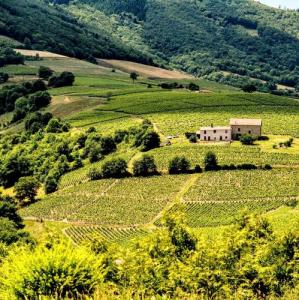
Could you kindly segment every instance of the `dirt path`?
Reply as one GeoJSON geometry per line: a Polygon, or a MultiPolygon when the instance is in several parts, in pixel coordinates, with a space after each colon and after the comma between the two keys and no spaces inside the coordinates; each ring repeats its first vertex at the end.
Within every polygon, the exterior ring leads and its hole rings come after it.
{"type": "Polygon", "coordinates": [[[183,202],[183,198],[184,196],[190,189],[195,183],[198,178],[199,175],[197,174],[192,174],[188,180],[185,183],[180,190],[176,195],[173,200],[169,202],[159,214],[150,222],[149,226],[154,226],[154,223],[158,220],[167,212],[176,204],[181,203],[183,202]]]}

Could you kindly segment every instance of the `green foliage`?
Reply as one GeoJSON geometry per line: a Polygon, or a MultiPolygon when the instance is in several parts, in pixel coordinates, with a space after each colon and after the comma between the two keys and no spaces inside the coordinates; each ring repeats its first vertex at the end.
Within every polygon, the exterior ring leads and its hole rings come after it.
{"type": "Polygon", "coordinates": [[[20,202],[21,205],[23,205],[27,202],[24,201],[26,200],[30,203],[34,202],[39,187],[39,183],[37,179],[34,177],[31,176],[27,177],[21,177],[15,185],[14,188],[15,195],[16,199],[20,202]]]}
{"type": "Polygon", "coordinates": [[[189,160],[184,157],[176,156],[178,157],[174,157],[169,163],[168,170],[169,174],[177,174],[188,173],[188,172],[190,169],[190,164],[189,160]]]}
{"type": "Polygon", "coordinates": [[[102,174],[103,178],[123,178],[127,176],[128,174],[127,167],[127,163],[125,160],[118,158],[120,159],[114,159],[105,163],[102,167],[102,174]]]}
{"type": "Polygon", "coordinates": [[[207,152],[204,159],[205,171],[215,171],[219,169],[217,157],[213,152],[209,151],[210,152],[207,152]]]}
{"type": "Polygon", "coordinates": [[[0,84],[6,83],[9,79],[9,74],[1,72],[0,73],[0,84]]]}
{"type": "Polygon", "coordinates": [[[29,254],[27,249],[22,249],[17,253],[12,255],[2,267],[2,282],[1,286],[6,288],[5,295],[11,299],[16,298],[20,299],[33,298],[38,298],[42,296],[55,296],[61,298],[69,297],[76,298],[84,296],[92,295],[96,287],[103,281],[104,273],[101,272],[102,267],[98,258],[90,252],[83,248],[77,248],[71,245],[55,244],[48,248],[41,246],[36,248],[29,254]],[[13,265],[9,262],[15,261],[13,265]]]}
{"type": "Polygon", "coordinates": [[[73,73],[69,72],[63,72],[58,76],[54,76],[49,79],[48,86],[51,87],[56,88],[68,86],[72,86],[75,80],[75,77],[73,73]]]}
{"type": "Polygon", "coordinates": [[[0,218],[3,219],[7,219],[11,221],[16,225],[14,226],[18,229],[22,229],[24,227],[22,219],[19,215],[17,211],[17,207],[13,204],[12,199],[5,199],[6,198],[0,195],[0,218]]]}
{"type": "Polygon", "coordinates": [[[258,136],[250,134],[243,134],[240,138],[241,143],[244,145],[254,145],[255,141],[259,140],[258,139],[258,136]]]}
{"type": "Polygon", "coordinates": [[[39,78],[47,80],[53,75],[53,69],[52,71],[49,67],[41,66],[40,65],[38,72],[38,74],[39,78]]]}
{"type": "MultiPolygon", "coordinates": [[[[93,57],[100,57],[138,60],[145,61],[144,56],[140,51],[136,50],[131,47],[127,47],[125,43],[118,39],[113,38],[103,30],[96,31],[88,25],[81,22],[65,10],[56,6],[49,5],[43,1],[24,0],[20,4],[18,0],[12,0],[8,2],[1,2],[0,5],[1,34],[13,38],[22,43],[24,43],[24,47],[28,49],[46,50],[65,55],[94,61],[93,57]]],[[[20,61],[23,62],[23,57],[19,56],[20,61]]],[[[0,51],[0,59],[2,56],[2,51],[0,51]]]]}
{"type": "Polygon", "coordinates": [[[136,176],[148,176],[157,174],[157,168],[153,157],[148,155],[144,155],[141,159],[137,160],[134,161],[133,166],[133,175],[136,176]]]}
{"type": "Polygon", "coordinates": [[[257,91],[257,87],[256,86],[252,84],[249,84],[244,86],[243,85],[242,90],[247,93],[252,93],[257,91]]]}
{"type": "Polygon", "coordinates": [[[28,233],[22,230],[19,230],[14,222],[6,218],[1,217],[0,220],[0,243],[2,243],[6,245],[11,245],[18,242],[30,242],[30,238],[28,233]]]}
{"type": "Polygon", "coordinates": [[[6,86],[0,90],[0,114],[12,111],[16,108],[16,110],[23,111],[25,113],[31,109],[33,111],[38,109],[44,105],[46,105],[50,103],[51,98],[47,92],[43,92],[47,89],[42,80],[37,80],[32,82],[26,82],[21,84],[15,85],[6,86]]]}
{"type": "Polygon", "coordinates": [[[58,119],[54,118],[53,118],[51,119],[50,119],[45,129],[46,132],[49,133],[57,133],[68,132],[69,130],[69,125],[58,119]]]}
{"type": "Polygon", "coordinates": [[[91,169],[90,169],[87,175],[90,180],[95,181],[93,180],[98,180],[102,178],[102,175],[100,171],[94,168],[93,168],[91,169]]]}
{"type": "Polygon", "coordinates": [[[103,242],[100,236],[94,240],[91,238],[88,248],[61,243],[48,243],[47,247],[42,245],[33,249],[21,248],[17,251],[12,251],[1,267],[1,278],[0,294],[2,298],[16,299],[30,297],[34,298],[44,296],[64,298],[74,298],[85,296],[97,298],[100,291],[101,298],[107,298],[112,295],[135,297],[146,299],[158,296],[167,299],[178,299],[213,298],[220,299],[239,298],[256,299],[260,297],[267,299],[274,297],[278,299],[288,295],[298,284],[298,266],[297,262],[298,242],[298,233],[289,232],[278,238],[274,233],[267,219],[246,214],[239,215],[236,219],[234,226],[230,227],[221,239],[211,241],[202,237],[198,240],[185,223],[181,213],[165,215],[163,226],[152,233],[124,245],[111,247],[103,242]]]}
{"type": "Polygon", "coordinates": [[[2,67],[6,65],[15,64],[23,64],[24,62],[24,57],[21,55],[16,53],[13,49],[5,47],[0,47],[0,67],[2,67]]]}
{"type": "Polygon", "coordinates": [[[139,76],[136,72],[132,72],[130,75],[131,80],[132,78],[132,80],[134,84],[135,80],[137,80],[139,76]]]}

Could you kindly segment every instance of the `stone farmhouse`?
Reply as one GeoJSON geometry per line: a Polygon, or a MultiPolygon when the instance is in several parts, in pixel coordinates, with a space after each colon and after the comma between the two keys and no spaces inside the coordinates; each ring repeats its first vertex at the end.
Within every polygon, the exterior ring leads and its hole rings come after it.
{"type": "Polygon", "coordinates": [[[253,134],[261,137],[262,131],[262,120],[258,119],[230,119],[230,126],[224,126],[220,127],[220,126],[215,127],[212,125],[208,127],[203,127],[196,133],[198,137],[201,141],[214,141],[218,142],[221,141],[230,142],[233,140],[238,140],[242,134],[253,134]]]}

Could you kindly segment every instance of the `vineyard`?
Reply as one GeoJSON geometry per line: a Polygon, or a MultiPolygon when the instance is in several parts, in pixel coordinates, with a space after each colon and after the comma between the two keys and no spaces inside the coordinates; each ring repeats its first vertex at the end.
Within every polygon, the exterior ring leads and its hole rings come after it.
{"type": "Polygon", "coordinates": [[[119,180],[103,180],[83,183],[79,185],[58,192],[28,207],[21,210],[22,217],[33,217],[43,219],[104,225],[118,225],[127,226],[148,223],[171,201],[180,190],[189,176],[158,176],[147,178],[130,178],[119,180]]]}
{"type": "Polygon", "coordinates": [[[238,146],[228,144],[218,145],[206,145],[186,143],[176,143],[171,146],[155,149],[149,152],[154,156],[159,169],[163,170],[167,169],[169,161],[176,156],[185,155],[190,161],[193,167],[197,164],[203,165],[203,161],[206,153],[212,150],[217,156],[219,164],[238,164],[249,163],[259,165],[265,164],[278,165],[299,165],[299,154],[276,153],[270,152],[262,152],[258,146],[247,147],[245,146],[238,146]]]}
{"type": "Polygon", "coordinates": [[[255,199],[270,198],[294,196],[295,197],[299,195],[299,171],[276,171],[240,171],[208,173],[204,173],[199,176],[196,182],[184,196],[184,201],[219,201],[228,200],[230,201],[244,199],[255,199]]]}
{"type": "MultiPolygon", "coordinates": [[[[169,80],[153,80],[140,77],[133,84],[129,74],[70,58],[52,59],[46,58],[41,61],[29,61],[23,66],[9,66],[2,69],[9,73],[14,81],[29,79],[35,76],[40,65],[48,66],[56,72],[68,71],[74,72],[76,79],[74,86],[58,88],[49,90],[53,98],[48,110],[56,116],[68,121],[72,127],[71,134],[85,131],[93,125],[102,136],[112,135],[118,130],[125,130],[138,125],[147,118],[152,121],[163,143],[167,135],[180,135],[177,139],[171,140],[172,145],[151,150],[147,153],[153,156],[159,171],[163,171],[161,176],[146,178],[130,178],[119,180],[102,180],[89,182],[87,175],[91,168],[100,169],[104,162],[113,158],[122,158],[126,160],[131,170],[133,158],[142,156],[139,150],[126,144],[119,144],[116,152],[98,162],[91,164],[87,159],[83,159],[84,167],[61,176],[58,191],[21,210],[22,217],[31,219],[61,221],[69,225],[64,233],[76,243],[91,239],[95,236],[101,237],[111,242],[122,242],[146,234],[146,224],[160,224],[160,219],[164,212],[177,210],[182,208],[186,213],[188,224],[195,228],[206,228],[211,225],[212,231],[220,225],[231,224],[240,211],[245,210],[259,214],[270,213],[294,200],[298,199],[299,191],[299,166],[298,139],[294,139],[294,147],[273,149],[273,145],[299,136],[299,102],[289,98],[260,93],[246,94],[237,89],[201,79],[191,80],[200,86],[202,92],[192,92],[186,89],[167,90],[158,86],[163,82],[174,82],[169,80]],[[242,146],[238,141],[231,144],[191,144],[185,137],[185,132],[196,132],[201,126],[218,125],[227,125],[231,118],[261,118],[263,122],[263,134],[270,137],[270,141],[260,141],[254,146],[242,146]],[[176,156],[186,156],[190,161],[193,168],[197,163],[203,167],[203,159],[208,151],[213,151],[217,156],[219,164],[224,165],[248,163],[258,165],[271,164],[275,169],[271,171],[225,171],[188,175],[172,176],[164,175],[170,160],[176,156]]],[[[0,118],[0,123],[8,123],[12,115],[8,114],[0,118]]],[[[20,123],[12,128],[17,132],[24,125],[20,123]]],[[[179,84],[189,84],[190,80],[180,80],[179,84]]]]}
{"type": "MultiPolygon", "coordinates": [[[[284,205],[286,205],[291,198],[287,197],[286,198],[280,197],[282,198],[270,199],[246,200],[232,201],[228,201],[194,202],[187,202],[182,205],[178,205],[174,206],[171,210],[173,212],[179,209],[186,213],[187,222],[190,227],[204,227],[213,226],[228,225],[234,222],[241,212],[245,212],[260,214],[268,212],[276,209],[284,205]]],[[[160,219],[155,224],[160,226],[160,219]]]]}
{"type": "Polygon", "coordinates": [[[71,226],[65,230],[65,234],[70,237],[72,241],[78,244],[82,243],[86,241],[91,241],[98,238],[101,238],[109,242],[114,242],[121,243],[129,241],[129,240],[138,238],[147,234],[146,230],[134,227],[123,228],[113,227],[86,226],[71,226]]]}

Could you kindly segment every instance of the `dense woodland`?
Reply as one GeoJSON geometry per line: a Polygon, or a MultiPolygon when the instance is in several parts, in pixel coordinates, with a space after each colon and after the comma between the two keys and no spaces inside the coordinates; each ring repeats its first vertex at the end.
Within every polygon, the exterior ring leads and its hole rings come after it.
{"type": "MultiPolygon", "coordinates": [[[[103,57],[129,59],[179,68],[198,76],[212,75],[216,72],[227,72],[240,75],[238,79],[239,85],[253,78],[268,82],[272,82],[294,87],[298,86],[299,72],[298,11],[285,11],[270,8],[252,1],[194,0],[141,0],[109,1],[103,0],[49,1],[27,0],[16,4],[14,0],[7,3],[1,3],[0,24],[0,33],[22,42],[26,48],[47,50],[94,61],[94,57],[103,57]],[[24,17],[26,22],[24,27],[24,17]]],[[[227,81],[235,86],[237,81],[228,76],[227,81]]]]}
{"type": "Polygon", "coordinates": [[[25,48],[29,49],[46,50],[74,57],[88,59],[94,62],[94,57],[100,57],[130,59],[139,61],[148,61],[139,54],[138,50],[131,49],[120,41],[109,37],[106,33],[101,30],[94,30],[87,25],[80,24],[77,19],[59,7],[53,7],[43,1],[35,0],[26,0],[21,2],[16,0],[10,1],[0,1],[0,34],[16,39],[23,44],[25,48]]]}

